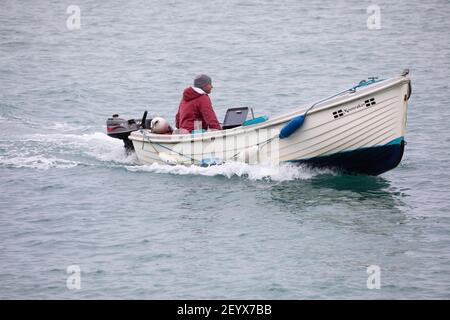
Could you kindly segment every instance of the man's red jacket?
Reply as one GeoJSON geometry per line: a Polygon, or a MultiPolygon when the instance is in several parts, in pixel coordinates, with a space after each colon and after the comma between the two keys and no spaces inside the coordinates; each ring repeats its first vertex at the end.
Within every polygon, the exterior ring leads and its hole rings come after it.
{"type": "Polygon", "coordinates": [[[184,90],[183,95],[176,117],[176,127],[180,129],[182,128],[188,130],[190,133],[194,128],[194,121],[198,120],[202,121],[202,127],[204,130],[211,129],[216,129],[221,130],[221,127],[214,112],[210,98],[206,93],[200,93],[196,91],[191,87],[189,87],[184,90]]]}

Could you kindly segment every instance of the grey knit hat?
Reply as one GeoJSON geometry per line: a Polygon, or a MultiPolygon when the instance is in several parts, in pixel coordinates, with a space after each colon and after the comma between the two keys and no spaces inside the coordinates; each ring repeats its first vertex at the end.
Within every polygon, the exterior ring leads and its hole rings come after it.
{"type": "Polygon", "coordinates": [[[200,88],[202,89],[205,85],[210,84],[211,84],[212,81],[210,77],[204,74],[200,74],[202,75],[198,75],[194,80],[194,87],[200,88]]]}

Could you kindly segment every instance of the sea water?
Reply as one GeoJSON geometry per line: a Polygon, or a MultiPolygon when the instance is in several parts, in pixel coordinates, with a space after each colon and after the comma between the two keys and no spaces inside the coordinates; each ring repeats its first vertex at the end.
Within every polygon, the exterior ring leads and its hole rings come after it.
{"type": "Polygon", "coordinates": [[[276,1],[109,1],[75,0],[72,7],[59,1],[2,1],[0,21],[0,298],[125,299],[198,299],[205,298],[308,299],[357,298],[368,299],[450,299],[450,128],[450,92],[449,88],[450,46],[448,39],[450,5],[448,1],[276,1]],[[105,120],[114,113],[139,119],[145,109],[173,123],[182,92],[199,72],[212,76],[214,88],[211,98],[220,121],[229,107],[252,106],[256,116],[277,116],[355,85],[370,76],[393,77],[409,67],[413,91],[409,104],[405,154],[400,166],[377,177],[347,175],[329,170],[318,170],[284,164],[278,168],[234,163],[208,168],[138,164],[135,155],[126,155],[121,142],[106,136],[105,120]]]}

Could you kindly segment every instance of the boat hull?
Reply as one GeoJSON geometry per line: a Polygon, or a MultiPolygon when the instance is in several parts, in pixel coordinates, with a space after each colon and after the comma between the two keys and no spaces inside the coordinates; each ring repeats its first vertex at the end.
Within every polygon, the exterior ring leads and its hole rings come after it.
{"type": "Polygon", "coordinates": [[[343,172],[355,174],[373,175],[375,176],[390,170],[398,166],[403,156],[405,145],[406,144],[402,137],[386,145],[359,149],[330,155],[303,160],[295,160],[290,162],[300,164],[304,164],[310,167],[317,168],[331,168],[343,172]]]}

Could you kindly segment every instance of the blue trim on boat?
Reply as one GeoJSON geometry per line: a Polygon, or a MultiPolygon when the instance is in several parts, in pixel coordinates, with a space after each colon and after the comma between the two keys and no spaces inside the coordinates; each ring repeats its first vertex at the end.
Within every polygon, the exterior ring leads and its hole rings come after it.
{"type": "Polygon", "coordinates": [[[402,136],[398,138],[393,140],[386,144],[387,145],[401,144],[404,139],[404,137],[402,136]]]}
{"type": "Polygon", "coordinates": [[[405,143],[404,141],[404,137],[399,137],[384,145],[382,145],[342,152],[326,156],[312,158],[292,161],[290,162],[305,164],[312,167],[325,168],[335,168],[341,171],[351,173],[373,175],[378,175],[394,168],[399,164],[403,156],[405,143]]]}

